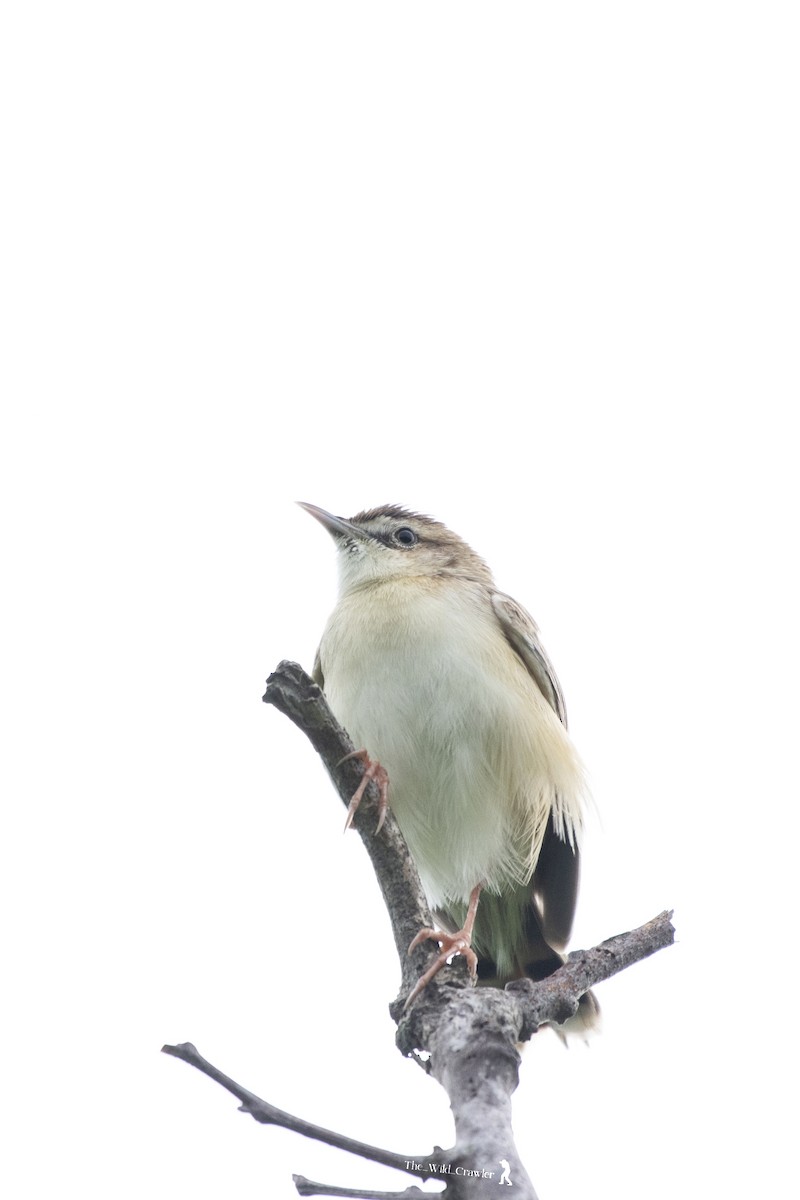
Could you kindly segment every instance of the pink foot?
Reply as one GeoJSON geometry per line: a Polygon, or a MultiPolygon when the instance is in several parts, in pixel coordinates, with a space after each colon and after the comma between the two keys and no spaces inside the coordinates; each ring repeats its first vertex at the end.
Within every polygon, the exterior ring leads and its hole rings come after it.
{"type": "Polygon", "coordinates": [[[353,759],[360,759],[364,764],[364,772],[360,783],[350,802],[344,828],[345,832],[350,828],[357,810],[370,781],[375,780],[379,790],[378,810],[379,818],[375,833],[380,832],[385,820],[388,804],[388,774],[379,762],[371,760],[366,750],[355,750],[342,758],[336,766],[353,759]]]}
{"type": "Polygon", "coordinates": [[[448,934],[428,928],[423,928],[415,937],[409,947],[409,954],[425,940],[437,940],[441,948],[440,953],[431,966],[418,980],[405,1002],[404,1011],[408,1009],[413,1002],[453,955],[460,954],[466,959],[473,981],[477,976],[477,956],[471,947],[470,934],[464,929],[455,934],[448,934]]]}
{"type": "Polygon", "coordinates": [[[471,938],[480,895],[483,887],[482,882],[474,888],[471,894],[467,915],[462,929],[453,934],[446,933],[428,928],[423,928],[412,941],[408,949],[409,954],[425,940],[437,940],[440,945],[440,953],[431,966],[419,979],[405,1002],[404,1011],[408,1009],[413,1002],[453,955],[460,954],[465,958],[473,981],[477,978],[478,959],[471,946],[471,938]]]}

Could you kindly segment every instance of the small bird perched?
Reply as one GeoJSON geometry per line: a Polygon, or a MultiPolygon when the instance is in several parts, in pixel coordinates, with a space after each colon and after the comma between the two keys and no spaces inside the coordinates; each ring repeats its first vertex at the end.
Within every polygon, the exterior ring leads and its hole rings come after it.
{"type": "MultiPolygon", "coordinates": [[[[561,965],[576,906],[579,872],[579,841],[586,796],[583,768],[567,732],[563,694],[530,614],[496,588],[489,567],[463,540],[438,521],[394,505],[366,510],[347,520],[307,503],[301,505],[331,533],[339,553],[339,599],[323,634],[313,673],[335,713],[362,751],[366,775],[351,807],[348,824],[369,778],[377,779],[399,823],[434,913],[446,932],[422,930],[411,946],[433,936],[442,944],[440,955],[409,997],[409,1004],[453,953],[462,953],[480,981],[502,984],[513,978],[543,979],[561,965]]],[[[593,995],[587,992],[571,1025],[589,1028],[599,1012],[593,995]]]]}

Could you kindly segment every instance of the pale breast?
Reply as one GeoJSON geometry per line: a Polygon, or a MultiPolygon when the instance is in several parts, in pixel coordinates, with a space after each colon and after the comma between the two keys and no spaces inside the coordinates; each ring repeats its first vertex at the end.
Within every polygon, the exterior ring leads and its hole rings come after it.
{"type": "Polygon", "coordinates": [[[579,826],[583,780],[581,765],[565,731],[501,630],[485,592],[481,587],[437,580],[402,580],[351,593],[340,601],[325,630],[320,651],[326,694],[333,710],[356,742],[384,764],[390,779],[389,799],[433,905],[465,900],[478,881],[497,892],[530,878],[550,811],[556,800],[566,809],[568,829],[579,826]]]}

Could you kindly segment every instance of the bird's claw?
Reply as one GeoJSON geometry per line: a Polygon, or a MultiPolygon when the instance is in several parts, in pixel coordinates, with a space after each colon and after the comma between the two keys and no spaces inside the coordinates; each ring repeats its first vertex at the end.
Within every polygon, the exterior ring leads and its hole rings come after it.
{"type": "Polygon", "coordinates": [[[405,1001],[404,1012],[408,1009],[414,1001],[450,958],[457,954],[463,955],[473,981],[477,978],[478,959],[471,946],[471,936],[469,930],[463,929],[454,934],[450,934],[424,927],[413,939],[408,950],[408,955],[425,940],[436,940],[440,945],[440,953],[429,968],[419,979],[405,1001]]]}
{"type": "Polygon", "coordinates": [[[366,750],[355,750],[346,755],[337,763],[337,767],[350,760],[358,759],[364,763],[364,773],[357,789],[350,800],[343,832],[348,830],[352,824],[354,817],[369,783],[374,779],[379,789],[378,809],[379,817],[375,833],[379,833],[383,826],[388,808],[388,774],[379,762],[371,760],[366,750]]]}

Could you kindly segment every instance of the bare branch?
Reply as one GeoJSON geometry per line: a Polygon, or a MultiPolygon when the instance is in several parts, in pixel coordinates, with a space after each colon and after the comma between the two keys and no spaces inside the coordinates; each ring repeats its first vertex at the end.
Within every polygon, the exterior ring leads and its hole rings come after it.
{"type": "Polygon", "coordinates": [[[174,1045],[164,1045],[161,1051],[189,1064],[221,1085],[240,1101],[240,1110],[250,1115],[259,1123],[276,1125],[389,1167],[414,1174],[423,1179],[430,1178],[434,1172],[422,1171],[409,1165],[415,1162],[431,1162],[443,1153],[439,1147],[426,1156],[415,1159],[410,1156],[405,1156],[364,1143],[306,1121],[272,1105],[246,1089],[222,1072],[202,1056],[191,1042],[174,1045]]]}
{"type": "Polygon", "coordinates": [[[562,1023],[575,1014],[580,999],[589,989],[674,942],[675,931],[671,921],[672,911],[664,911],[643,925],[631,931],[617,935],[590,949],[571,953],[566,964],[544,980],[537,982],[527,979],[514,981],[506,985],[506,993],[514,996],[523,1009],[521,1040],[527,1040],[541,1024],[551,1022],[562,1023]]]}
{"type": "MultiPolygon", "coordinates": [[[[502,1026],[511,1042],[527,1041],[544,1024],[561,1024],[576,1014],[580,999],[588,990],[633,964],[672,944],[674,940],[671,912],[665,911],[637,929],[617,935],[591,949],[572,952],[565,965],[539,983],[526,978],[508,983],[504,989],[480,988],[473,993],[478,1010],[486,1009],[502,1026]]],[[[403,1017],[401,1005],[396,1002],[390,1008],[399,1023],[397,1043],[402,1052],[409,1055],[420,1049],[430,1049],[435,1032],[454,997],[453,988],[433,983],[428,986],[408,1014],[403,1017]]]]}
{"type": "Polygon", "coordinates": [[[442,1194],[429,1192],[413,1186],[399,1192],[380,1191],[342,1188],[315,1182],[296,1174],[292,1176],[298,1193],[302,1196],[323,1196],[346,1197],[352,1200],[420,1200],[420,1198],[433,1196],[442,1194]]]}

